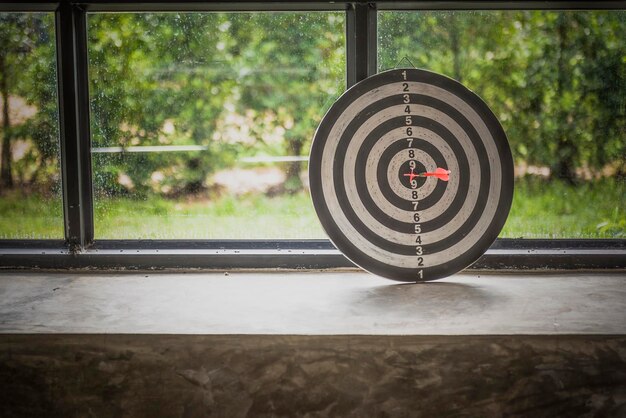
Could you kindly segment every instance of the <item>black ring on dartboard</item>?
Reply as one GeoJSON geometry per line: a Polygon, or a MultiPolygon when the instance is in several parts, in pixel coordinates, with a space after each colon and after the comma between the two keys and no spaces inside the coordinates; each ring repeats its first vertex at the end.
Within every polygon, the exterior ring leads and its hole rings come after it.
{"type": "MultiPolygon", "coordinates": [[[[444,102],[435,99],[427,103],[427,97],[419,94],[410,94],[411,105],[425,105],[448,115],[463,129],[470,138],[475,149],[478,154],[485,154],[478,135],[469,122],[462,114],[444,102]]],[[[410,125],[405,125],[403,117],[398,117],[398,125],[387,126],[388,130],[398,127],[421,127],[435,132],[441,137],[448,139],[447,143],[457,145],[453,148],[460,151],[455,155],[465,157],[462,148],[454,136],[442,125],[428,118],[412,115],[415,121],[410,125]],[[416,123],[416,119],[424,123],[416,123]]],[[[394,96],[388,96],[369,105],[360,112],[350,123],[344,131],[345,136],[352,133],[376,112],[393,105],[403,105],[400,99],[394,96]]],[[[385,128],[380,125],[371,131],[362,147],[369,150],[373,142],[377,141],[384,133],[385,128]]],[[[411,204],[396,195],[384,194],[387,199],[401,209],[411,204]]],[[[437,193],[421,202],[421,207],[425,209],[436,203],[439,197],[437,193]]],[[[346,138],[342,136],[340,142],[345,144],[346,138]]]]}
{"type": "MultiPolygon", "coordinates": [[[[354,136],[355,126],[352,122],[344,131],[337,147],[333,167],[333,179],[339,204],[344,214],[355,230],[369,241],[379,247],[401,255],[415,255],[415,246],[396,243],[388,240],[372,231],[357,215],[351,203],[347,197],[343,180],[343,166],[350,138],[354,136]]],[[[462,206],[467,193],[467,189],[462,189],[460,184],[453,201],[443,213],[429,222],[422,223],[422,233],[430,232],[444,225],[456,215],[462,206]]],[[[438,241],[440,247],[450,246],[450,242],[456,242],[466,235],[466,230],[473,228],[475,224],[475,218],[479,218],[486,204],[486,200],[478,198],[471,214],[461,227],[443,239],[438,241]]],[[[413,118],[423,122],[430,122],[430,128],[449,141],[448,145],[452,148],[459,165],[459,171],[463,170],[460,157],[466,158],[459,142],[439,123],[414,115],[413,118]]],[[[404,117],[400,116],[386,121],[379,125],[381,133],[377,131],[378,127],[373,129],[366,139],[379,138],[388,130],[387,125],[395,128],[404,123],[404,117]]],[[[389,216],[385,219],[379,221],[382,225],[391,229],[391,225],[404,224],[405,229],[396,232],[409,231],[413,224],[405,224],[399,221],[393,222],[389,216]]],[[[478,197],[489,187],[489,178],[487,174],[481,173],[481,180],[478,197]]],[[[432,249],[435,243],[426,243],[422,245],[424,254],[433,254],[432,249]]],[[[378,177],[382,176],[386,179],[388,172],[380,170],[376,173],[378,177]]],[[[486,156],[486,150],[482,156],[474,143],[479,159],[486,156]]],[[[469,186],[469,179],[465,175],[461,180],[469,186]]],[[[367,114],[365,111],[360,114],[367,114]]],[[[359,119],[355,118],[353,122],[359,119]]]]}
{"type": "MultiPolygon", "coordinates": [[[[501,165],[501,188],[492,195],[499,198],[493,214],[481,235],[471,241],[471,246],[460,256],[453,257],[435,266],[424,267],[424,280],[431,280],[455,273],[473,262],[485,251],[497,236],[505,221],[510,207],[513,192],[512,159],[504,131],[493,114],[480,98],[456,81],[428,71],[413,70],[394,70],[374,76],[359,83],[342,95],[326,114],[316,133],[310,155],[310,183],[313,202],[321,222],[330,239],[349,259],[373,273],[393,279],[407,281],[417,281],[414,268],[405,268],[384,263],[363,252],[352,243],[349,236],[344,235],[335,222],[324,197],[321,167],[325,144],[329,134],[335,123],[354,101],[369,91],[387,84],[399,84],[403,82],[400,77],[402,71],[406,71],[407,78],[406,82],[419,82],[432,85],[446,90],[475,111],[489,131],[493,139],[495,150],[490,157],[499,158],[501,165]]],[[[469,217],[459,230],[467,228],[467,232],[471,232],[484,211],[484,205],[479,209],[475,205],[469,217]]],[[[428,252],[434,254],[453,245],[446,239],[432,245],[428,252]]],[[[489,168],[488,161],[480,159],[481,180],[488,178],[482,170],[489,168]]],[[[394,253],[388,241],[381,246],[363,236],[367,240],[382,249],[394,253]]],[[[455,119],[469,137],[473,135],[448,112],[442,112],[455,119]]],[[[425,96],[430,106],[439,99],[429,96],[425,96]]],[[[474,130],[472,126],[461,113],[453,109],[454,113],[461,115],[463,120],[474,130]]],[[[339,207],[343,212],[342,198],[336,196],[339,207]]],[[[478,203],[490,195],[488,190],[485,196],[479,195],[478,203]]],[[[336,186],[343,181],[335,182],[336,172],[330,178],[336,186]]],[[[475,149],[478,155],[483,141],[479,141],[479,147],[475,149]]],[[[338,157],[336,152],[332,157],[337,161],[338,157]]],[[[418,104],[411,100],[410,105],[418,104]]],[[[387,97],[399,96],[395,94],[387,97]]]]}
{"type": "MultiPolygon", "coordinates": [[[[378,181],[379,188],[383,196],[389,203],[402,210],[409,212],[413,212],[411,202],[403,199],[395,193],[388,182],[387,173],[382,174],[379,167],[382,165],[387,166],[389,162],[398,152],[407,151],[406,140],[403,138],[404,143],[397,141],[385,149],[378,161],[376,174],[378,181]]],[[[371,196],[369,187],[366,182],[359,182],[356,186],[359,197],[370,214],[375,218],[390,228],[398,232],[404,232],[411,228],[411,223],[403,222],[390,216],[381,209],[371,196]]],[[[365,178],[367,160],[371,149],[366,144],[360,148],[357,157],[355,167],[355,174],[356,178],[365,178]]],[[[439,163],[441,167],[446,167],[442,154],[429,142],[422,141],[411,149],[421,150],[429,154],[434,161],[439,163]]],[[[439,199],[443,194],[446,188],[446,184],[440,181],[433,191],[428,197],[434,194],[439,199]]],[[[420,208],[422,208],[421,203],[420,199],[420,208]]]]}
{"type": "MultiPolygon", "coordinates": [[[[350,140],[356,131],[355,127],[361,126],[364,121],[357,117],[346,127],[337,147],[336,156],[333,167],[333,175],[340,206],[348,219],[358,232],[372,242],[379,242],[385,249],[400,245],[384,239],[373,232],[358,218],[345,194],[345,188],[343,184],[343,172],[342,167],[350,140]]],[[[441,124],[421,116],[412,115],[414,127],[420,126],[430,130],[442,137],[448,144],[452,150],[458,163],[460,172],[469,172],[469,166],[463,148],[456,138],[441,124]]],[[[452,202],[443,213],[430,221],[421,224],[423,233],[430,232],[440,227],[451,220],[460,210],[467,195],[467,187],[470,179],[466,176],[462,176],[456,193],[452,202]]],[[[371,130],[358,151],[356,165],[359,166],[359,156],[362,150],[370,151],[375,141],[389,131],[397,127],[408,126],[404,124],[404,115],[386,121],[371,130]]],[[[463,225],[452,235],[448,236],[444,240],[452,240],[459,239],[458,235],[464,236],[464,232],[475,224],[472,220],[480,215],[486,204],[485,199],[478,199],[478,204],[474,206],[474,210],[463,225]]],[[[411,225],[385,216],[377,220],[384,225],[399,232],[403,232],[411,229],[411,225]]],[[[479,160],[487,157],[485,150],[478,138],[468,134],[479,160]]],[[[479,195],[489,188],[489,171],[487,166],[486,172],[482,172],[479,191],[479,195]]],[[[378,182],[382,192],[387,182],[387,172],[377,167],[378,182]]],[[[397,202],[394,194],[383,194],[388,201],[397,202]]],[[[354,172],[360,179],[364,172],[359,170],[354,172]]],[[[374,206],[364,205],[371,214],[374,206]]],[[[411,252],[407,247],[399,254],[406,254],[411,252]]],[[[367,111],[359,114],[372,116],[371,110],[367,111]]],[[[427,209],[420,204],[421,210],[427,209]]],[[[366,164],[366,158],[360,163],[366,164]]],[[[424,244],[425,251],[429,244],[424,244]]],[[[414,246],[406,246],[412,248],[414,253],[414,246]]],[[[364,201],[363,196],[359,196],[364,201]]]]}
{"type": "MultiPolygon", "coordinates": [[[[412,211],[412,207],[410,202],[403,199],[395,193],[389,184],[387,178],[386,173],[383,173],[380,167],[384,162],[388,162],[396,153],[396,146],[390,146],[382,153],[377,169],[377,174],[378,182],[384,197],[398,207],[404,206],[404,210],[412,211]]],[[[420,206],[421,210],[427,209],[439,201],[447,188],[447,184],[439,181],[434,191],[426,197],[420,200],[420,206]]],[[[439,150],[431,143],[424,141],[417,141],[412,148],[419,149],[428,152],[433,152],[432,158],[437,162],[439,167],[447,168],[447,162],[439,150]]],[[[464,168],[468,166],[467,159],[464,153],[458,153],[455,151],[462,151],[462,148],[458,142],[451,147],[458,162],[461,159],[459,166],[464,168]]],[[[444,140],[447,139],[455,140],[452,135],[446,136],[438,133],[444,140]]],[[[369,144],[361,148],[367,151],[369,144]]],[[[414,127],[425,127],[422,125],[411,125],[414,127]]],[[[402,149],[407,150],[406,143],[402,149]]],[[[451,145],[450,140],[447,145],[451,145]]]]}
{"type": "MultiPolygon", "coordinates": [[[[384,198],[396,207],[409,212],[413,212],[411,201],[403,199],[393,189],[389,183],[388,174],[381,172],[397,154],[407,150],[406,140],[404,144],[399,143],[393,144],[387,148],[385,150],[378,161],[376,169],[376,176],[379,187],[384,198]]],[[[427,209],[441,198],[447,189],[447,183],[443,182],[438,182],[432,192],[425,197],[420,199],[420,210],[427,209]],[[421,203],[429,198],[429,204],[421,203]]],[[[415,145],[412,149],[419,150],[430,154],[431,158],[436,162],[438,167],[447,168],[445,160],[439,151],[430,143],[424,141],[415,145]]],[[[363,199],[372,199],[369,193],[369,188],[356,186],[358,190],[363,189],[364,194],[363,199]]],[[[365,165],[358,170],[366,170],[365,165]]],[[[356,163],[361,163],[358,159],[356,163]]],[[[406,231],[405,227],[402,231],[406,231]]],[[[368,161],[366,156],[365,161],[368,161]]]]}
{"type": "MultiPolygon", "coordinates": [[[[395,193],[389,184],[386,171],[383,176],[381,172],[377,167],[376,175],[378,179],[378,184],[383,197],[391,204],[401,210],[411,212],[412,208],[411,202],[403,199],[395,193]]],[[[375,128],[372,135],[368,135],[357,154],[355,166],[355,176],[358,178],[365,178],[367,167],[367,162],[371,149],[372,142],[375,142],[378,128],[375,128]]],[[[384,219],[388,217],[374,201],[370,193],[370,189],[364,181],[357,183],[357,191],[361,200],[372,215],[376,218],[384,219]]],[[[412,149],[424,151],[429,154],[434,161],[439,163],[441,167],[445,167],[446,163],[444,157],[435,146],[428,142],[424,141],[414,141],[415,143],[412,149]]],[[[378,160],[378,165],[388,163],[399,152],[407,150],[406,142],[406,138],[403,138],[390,145],[385,150],[378,160]]],[[[446,184],[438,184],[432,193],[436,199],[442,195],[446,188],[446,184]]],[[[396,225],[399,228],[397,232],[406,231],[406,223],[399,221],[396,225]]],[[[391,224],[395,223],[395,219],[391,221],[390,228],[395,229],[391,224]]],[[[383,130],[387,127],[383,126],[383,130]]]]}
{"type": "MultiPolygon", "coordinates": [[[[486,152],[478,134],[468,120],[459,112],[451,106],[440,100],[434,99],[430,102],[427,102],[427,96],[416,94],[410,94],[411,105],[421,105],[430,107],[447,115],[455,121],[469,137],[473,146],[480,158],[486,157],[486,152]]],[[[447,141],[453,150],[458,150],[455,155],[463,157],[467,161],[461,146],[452,133],[442,125],[431,119],[419,116],[411,115],[414,119],[412,125],[403,125],[403,117],[399,117],[402,126],[422,127],[432,131],[448,141],[447,141]],[[416,119],[424,123],[415,123],[416,119]]],[[[366,119],[377,111],[380,107],[401,104],[397,98],[391,96],[380,100],[370,105],[363,110],[346,129],[345,132],[350,131],[356,126],[360,126],[366,119]],[[389,99],[393,97],[393,101],[389,99]]],[[[363,145],[366,149],[370,149],[372,143],[379,139],[374,135],[370,134],[363,145]]],[[[427,209],[439,199],[435,197],[423,201],[420,206],[427,209]]],[[[387,199],[400,205],[403,205],[399,201],[392,196],[384,195],[387,199]]],[[[376,132],[382,136],[385,133],[376,132]]],[[[408,203],[402,199],[402,202],[408,203]]]]}

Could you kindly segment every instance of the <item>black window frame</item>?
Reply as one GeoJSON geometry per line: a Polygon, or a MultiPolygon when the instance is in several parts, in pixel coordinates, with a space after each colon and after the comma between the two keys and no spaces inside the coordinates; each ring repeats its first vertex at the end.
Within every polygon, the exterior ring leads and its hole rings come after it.
{"type": "MultiPolygon", "coordinates": [[[[60,157],[65,240],[0,240],[0,269],[69,269],[131,269],[144,270],[210,268],[214,269],[259,268],[316,269],[354,267],[328,240],[99,240],[94,238],[93,197],[89,121],[89,91],[87,45],[87,12],[289,11],[346,11],[346,74],[348,87],[377,72],[377,11],[389,10],[625,10],[626,3],[619,1],[496,1],[364,1],[342,2],[320,1],[189,1],[179,2],[160,0],[144,1],[122,0],[58,1],[38,0],[22,3],[0,0],[0,12],[55,12],[57,74],[59,109],[60,157]]],[[[497,239],[488,251],[470,269],[507,271],[545,269],[560,270],[626,269],[626,239],[497,239]]]]}

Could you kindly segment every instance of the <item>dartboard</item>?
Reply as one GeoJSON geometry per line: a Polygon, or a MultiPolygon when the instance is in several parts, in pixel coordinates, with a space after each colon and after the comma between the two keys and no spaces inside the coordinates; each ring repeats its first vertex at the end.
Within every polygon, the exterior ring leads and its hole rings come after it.
{"type": "Polygon", "coordinates": [[[314,136],[309,161],[309,180],[314,207],[325,231],[335,246],[351,261],[369,272],[391,279],[410,282],[432,280],[449,276],[471,265],[488,249],[500,232],[508,216],[513,194],[513,162],[506,135],[496,117],[479,97],[457,81],[442,75],[419,69],[397,69],[371,76],[348,89],[331,107],[322,120],[314,136]]]}

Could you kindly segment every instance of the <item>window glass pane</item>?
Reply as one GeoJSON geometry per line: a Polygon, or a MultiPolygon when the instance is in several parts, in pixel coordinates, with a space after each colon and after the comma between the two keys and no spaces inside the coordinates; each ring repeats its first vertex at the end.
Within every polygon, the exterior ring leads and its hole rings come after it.
{"type": "Polygon", "coordinates": [[[0,239],[32,239],[63,238],[64,234],[62,205],[60,191],[58,116],[55,48],[54,15],[50,13],[0,13],[0,239]]]}
{"type": "Polygon", "coordinates": [[[413,66],[445,74],[462,82],[484,99],[502,123],[508,136],[516,166],[516,189],[510,216],[501,236],[515,238],[626,238],[626,41],[626,11],[547,12],[543,11],[493,11],[463,12],[380,12],[379,17],[378,47],[379,71],[402,66],[413,66]]]}
{"type": "Polygon", "coordinates": [[[218,238],[222,239],[275,238],[324,238],[307,191],[306,162],[314,130],[327,109],[345,88],[345,57],[344,13],[326,12],[288,13],[148,13],[92,14],[88,15],[92,149],[95,196],[95,238],[218,238]]]}

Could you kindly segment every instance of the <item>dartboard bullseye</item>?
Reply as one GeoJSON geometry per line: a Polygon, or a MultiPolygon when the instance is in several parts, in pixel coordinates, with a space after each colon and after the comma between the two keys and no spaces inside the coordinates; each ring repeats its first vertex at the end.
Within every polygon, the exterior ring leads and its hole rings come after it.
{"type": "Polygon", "coordinates": [[[323,118],[314,136],[309,163],[309,179],[314,206],[323,227],[334,245],[355,264],[374,274],[400,281],[425,281],[449,276],[471,265],[489,248],[501,230],[509,213],[513,192],[513,163],[506,135],[495,116],[478,96],[453,79],[429,71],[414,69],[397,69],[372,76],[350,88],[338,99],[323,118]]]}

